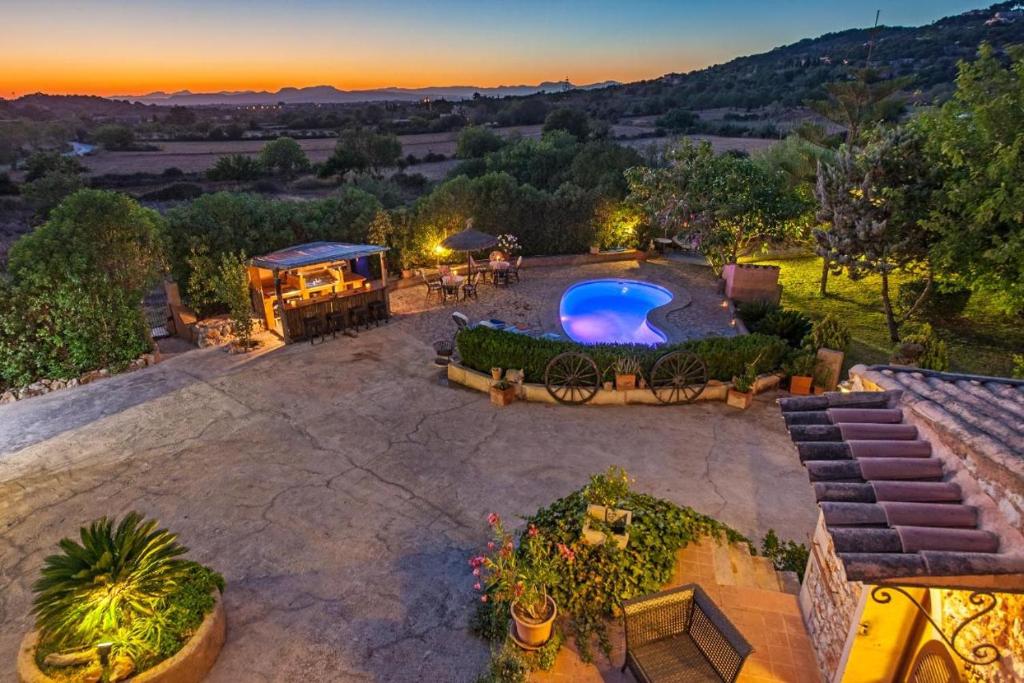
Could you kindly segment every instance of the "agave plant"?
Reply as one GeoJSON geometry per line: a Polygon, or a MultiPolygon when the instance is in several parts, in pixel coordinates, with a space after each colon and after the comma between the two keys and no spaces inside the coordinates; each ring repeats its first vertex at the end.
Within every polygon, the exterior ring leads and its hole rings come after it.
{"type": "Polygon", "coordinates": [[[95,645],[101,638],[112,637],[133,627],[139,618],[152,617],[159,602],[179,585],[188,570],[189,563],[178,558],[188,550],[178,543],[175,534],[158,528],[156,520],[145,520],[138,513],[130,512],[115,526],[115,521],[104,517],[80,529],[81,544],[66,537],[59,542],[62,553],[45,558],[41,577],[33,586],[34,597],[33,608],[37,627],[43,636],[61,646],[95,645]]]}

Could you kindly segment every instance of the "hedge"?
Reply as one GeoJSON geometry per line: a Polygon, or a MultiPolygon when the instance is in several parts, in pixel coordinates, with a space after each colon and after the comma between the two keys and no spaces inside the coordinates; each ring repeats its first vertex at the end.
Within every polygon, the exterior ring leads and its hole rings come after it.
{"type": "Polygon", "coordinates": [[[757,361],[757,373],[766,373],[780,368],[789,350],[785,341],[773,336],[754,334],[731,337],[714,337],[654,347],[632,344],[605,344],[585,345],[570,341],[539,339],[522,334],[500,331],[484,327],[461,330],[455,338],[463,366],[482,372],[489,372],[492,367],[523,369],[526,382],[543,383],[546,365],[554,356],[567,351],[583,351],[592,357],[602,372],[609,373],[616,359],[632,355],[639,361],[645,373],[649,373],[657,359],[669,352],[679,350],[694,352],[706,362],[710,379],[729,381],[735,376],[743,373],[747,364],[757,361]]]}

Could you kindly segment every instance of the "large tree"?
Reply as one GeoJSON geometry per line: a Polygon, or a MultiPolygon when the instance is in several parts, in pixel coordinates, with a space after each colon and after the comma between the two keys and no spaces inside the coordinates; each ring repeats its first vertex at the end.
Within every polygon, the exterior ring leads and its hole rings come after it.
{"type": "Polygon", "coordinates": [[[709,143],[694,144],[686,139],[666,154],[668,165],[662,168],[636,167],[626,172],[631,201],[647,219],[647,225],[667,236],[678,235],[697,244],[717,274],[725,264],[733,262],[753,244],[784,237],[791,221],[805,209],[797,194],[788,186],[783,174],[756,160],[732,154],[715,154],[709,143]]]}
{"type": "Polygon", "coordinates": [[[912,81],[908,78],[884,79],[878,71],[871,69],[859,69],[854,71],[851,79],[834,82],[824,85],[827,95],[825,99],[808,101],[807,105],[830,121],[846,129],[848,145],[860,145],[863,137],[875,125],[884,121],[894,121],[903,108],[903,103],[892,96],[912,81]]]}
{"type": "Polygon", "coordinates": [[[922,131],[931,162],[949,170],[928,223],[940,236],[935,252],[938,264],[961,275],[975,288],[993,292],[1010,311],[1024,311],[1024,47],[1009,48],[1010,62],[1007,66],[988,45],[983,45],[975,62],[961,64],[955,96],[937,112],[924,115],[911,125],[922,131]]]}
{"type": "Polygon", "coordinates": [[[385,168],[396,164],[401,156],[401,144],[396,135],[375,133],[369,130],[361,129],[347,129],[341,133],[332,156],[327,159],[320,170],[320,175],[325,177],[333,175],[343,176],[349,172],[359,172],[367,170],[376,177],[385,168]]]}
{"type": "Polygon", "coordinates": [[[940,181],[940,170],[930,165],[924,156],[924,138],[911,128],[901,128],[878,132],[872,142],[859,151],[843,146],[832,163],[820,163],[815,194],[820,206],[818,218],[829,227],[816,231],[818,252],[835,272],[845,271],[854,280],[876,273],[881,279],[881,300],[891,341],[899,342],[899,325],[915,313],[930,294],[932,281],[930,250],[934,240],[926,224],[933,195],[940,181]],[[894,313],[890,291],[890,278],[893,273],[925,271],[928,282],[917,301],[901,318],[894,313]]]}
{"type": "Polygon", "coordinates": [[[260,154],[260,161],[263,167],[269,171],[279,173],[288,177],[299,171],[306,170],[309,166],[308,158],[297,141],[289,137],[280,137],[266,144],[260,154]]]}

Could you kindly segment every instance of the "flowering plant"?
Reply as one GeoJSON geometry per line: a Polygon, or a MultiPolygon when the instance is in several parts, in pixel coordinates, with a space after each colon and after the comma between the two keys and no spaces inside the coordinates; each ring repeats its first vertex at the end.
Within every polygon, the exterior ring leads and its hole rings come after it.
{"type": "Polygon", "coordinates": [[[582,492],[588,503],[613,508],[617,507],[629,494],[630,479],[627,473],[623,468],[616,466],[610,466],[604,473],[592,475],[589,482],[582,492]]]}
{"type": "Polygon", "coordinates": [[[521,247],[519,243],[518,238],[514,235],[506,233],[498,236],[498,248],[508,257],[512,257],[516,255],[521,251],[521,247]]]}
{"type": "MultiPolygon", "coordinates": [[[[520,536],[518,549],[513,535],[505,529],[500,517],[495,512],[487,516],[492,532],[492,540],[487,543],[487,552],[469,559],[469,564],[476,579],[474,588],[482,593],[480,600],[486,602],[491,599],[512,604],[519,615],[538,622],[548,619],[551,613],[548,603],[548,586],[558,580],[548,544],[542,539],[536,526],[531,523],[520,536]]],[[[571,562],[573,558],[571,551],[559,553],[565,561],[571,562]]]]}

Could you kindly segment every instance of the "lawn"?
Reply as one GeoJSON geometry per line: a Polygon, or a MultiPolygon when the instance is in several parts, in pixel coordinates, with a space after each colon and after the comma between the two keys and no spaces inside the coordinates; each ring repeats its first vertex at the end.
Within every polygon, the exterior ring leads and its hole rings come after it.
{"type": "MultiPolygon", "coordinates": [[[[844,276],[829,276],[829,296],[822,298],[819,293],[821,259],[814,255],[780,260],[750,259],[753,263],[781,266],[780,280],[783,285],[782,303],[785,307],[800,310],[816,320],[828,313],[836,313],[849,327],[853,336],[845,366],[887,362],[893,345],[889,342],[880,295],[880,279],[874,276],[855,282],[844,276]]],[[[1012,367],[1011,354],[1024,352],[1024,327],[1021,320],[1000,312],[985,295],[974,294],[962,316],[943,320],[929,320],[938,335],[949,344],[951,370],[1009,377],[1012,367]]],[[[893,288],[901,281],[897,276],[893,288]]]]}

